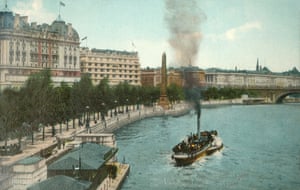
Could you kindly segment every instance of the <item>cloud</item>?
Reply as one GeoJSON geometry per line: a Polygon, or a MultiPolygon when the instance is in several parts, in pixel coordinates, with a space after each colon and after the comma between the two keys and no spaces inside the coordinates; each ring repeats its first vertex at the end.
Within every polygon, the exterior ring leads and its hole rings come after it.
{"type": "Polygon", "coordinates": [[[261,29],[261,23],[256,21],[257,22],[248,22],[243,25],[236,27],[237,28],[232,28],[228,30],[225,32],[225,36],[227,40],[235,40],[238,36],[240,33],[244,33],[255,29],[261,29]]]}
{"type": "Polygon", "coordinates": [[[221,34],[211,34],[207,35],[208,38],[214,40],[214,41],[219,40],[227,40],[232,41],[237,39],[241,34],[254,30],[259,30],[262,28],[262,24],[258,21],[254,21],[252,22],[248,22],[242,25],[232,28],[228,29],[228,30],[221,34]]]}
{"type": "Polygon", "coordinates": [[[23,16],[28,16],[29,20],[32,22],[36,22],[40,24],[43,23],[50,23],[54,21],[57,15],[46,10],[43,6],[43,1],[41,0],[28,0],[26,1],[18,1],[14,7],[12,11],[19,14],[23,16]]]}

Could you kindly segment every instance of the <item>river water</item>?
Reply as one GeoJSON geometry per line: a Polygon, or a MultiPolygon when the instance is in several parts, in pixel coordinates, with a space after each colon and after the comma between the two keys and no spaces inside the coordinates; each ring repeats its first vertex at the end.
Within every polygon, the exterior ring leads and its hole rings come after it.
{"type": "Polygon", "coordinates": [[[183,139],[186,135],[196,131],[196,115],[192,113],[177,118],[169,117],[159,117],[143,120],[124,127],[115,132],[119,149],[118,157],[120,162],[124,161],[131,165],[131,171],[122,188],[131,190],[164,189],[245,189],[300,189],[300,104],[283,104],[281,105],[226,106],[211,108],[203,108],[201,118],[201,130],[211,130],[216,129],[222,139],[225,146],[220,152],[217,152],[210,156],[204,157],[189,166],[183,167],[176,167],[175,162],[171,159],[172,147],[183,139]]]}

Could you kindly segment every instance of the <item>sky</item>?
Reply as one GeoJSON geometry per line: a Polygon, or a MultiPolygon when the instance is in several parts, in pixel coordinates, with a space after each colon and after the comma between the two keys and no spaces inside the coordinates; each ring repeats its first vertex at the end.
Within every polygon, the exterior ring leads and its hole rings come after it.
{"type": "MultiPolygon", "coordinates": [[[[183,2],[193,1],[196,8],[193,14],[199,14],[200,22],[194,22],[190,19],[178,19],[183,26],[196,24],[197,32],[199,39],[198,46],[193,65],[205,69],[215,67],[224,69],[255,70],[258,58],[260,65],[268,67],[272,72],[280,72],[291,70],[294,66],[300,71],[300,0],[294,0],[185,0],[176,8],[186,7],[182,3],[183,2]]],[[[58,17],[60,7],[61,18],[67,23],[71,23],[79,35],[81,39],[87,36],[87,40],[81,41],[81,46],[92,48],[137,51],[140,59],[141,67],[161,67],[162,52],[167,52],[167,66],[178,66],[177,54],[170,44],[171,33],[166,19],[167,9],[167,2],[171,0],[61,0],[66,6],[59,6],[60,0],[7,0],[9,9],[16,13],[29,17],[29,22],[45,23],[50,24],[58,17]]],[[[1,10],[6,0],[0,0],[1,10]]]]}

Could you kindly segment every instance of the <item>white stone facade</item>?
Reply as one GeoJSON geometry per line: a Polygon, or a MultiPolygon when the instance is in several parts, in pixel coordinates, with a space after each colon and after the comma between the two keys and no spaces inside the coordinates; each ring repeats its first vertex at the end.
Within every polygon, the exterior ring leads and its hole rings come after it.
{"type": "Polygon", "coordinates": [[[33,184],[41,181],[47,179],[47,166],[45,160],[46,159],[39,159],[31,163],[25,163],[21,162],[14,165],[13,167],[13,171],[14,175],[12,179],[12,182],[13,186],[10,190],[23,190],[33,184]]]}
{"type": "Polygon", "coordinates": [[[0,86],[2,90],[7,87],[18,87],[22,86],[30,74],[37,72],[45,68],[50,69],[54,81],[59,83],[64,80],[68,83],[72,83],[80,79],[80,66],[79,61],[80,52],[79,45],[79,37],[75,29],[73,29],[71,24],[67,24],[59,18],[50,25],[46,24],[38,25],[34,23],[29,24],[27,16],[21,16],[8,10],[4,10],[0,12],[0,86]]]}
{"type": "Polygon", "coordinates": [[[95,143],[103,145],[110,147],[115,148],[117,147],[117,143],[115,137],[116,136],[112,133],[101,133],[97,134],[80,134],[75,136],[75,142],[79,142],[86,143],[86,142],[95,143]]]}
{"type": "Polygon", "coordinates": [[[90,74],[93,84],[98,84],[102,79],[107,78],[110,85],[116,85],[122,82],[127,82],[132,85],[141,85],[140,72],[140,66],[138,54],[137,52],[118,51],[114,50],[108,50],[94,49],[90,50],[86,48],[82,48],[80,54],[81,73],[86,73],[90,74]]]}
{"type": "Polygon", "coordinates": [[[227,72],[214,72],[212,73],[207,73],[205,74],[206,84],[207,86],[222,87],[235,87],[244,88],[242,87],[251,88],[300,88],[300,77],[292,76],[287,76],[275,74],[267,74],[245,73],[241,73],[235,72],[237,73],[231,72],[233,73],[227,72]]]}

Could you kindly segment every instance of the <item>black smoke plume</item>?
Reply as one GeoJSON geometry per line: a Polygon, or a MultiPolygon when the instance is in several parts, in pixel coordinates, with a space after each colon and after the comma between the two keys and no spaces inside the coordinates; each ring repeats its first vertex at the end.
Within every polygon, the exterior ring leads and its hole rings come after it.
{"type": "Polygon", "coordinates": [[[170,33],[169,42],[170,46],[173,48],[175,56],[176,64],[185,67],[189,66],[193,66],[198,54],[199,46],[202,36],[200,30],[200,26],[201,22],[205,19],[205,15],[202,12],[198,5],[197,0],[165,0],[165,4],[166,10],[165,15],[165,19],[168,29],[170,33]]]}
{"type": "Polygon", "coordinates": [[[201,106],[200,101],[201,97],[201,93],[199,83],[195,82],[193,73],[192,69],[193,70],[192,66],[195,66],[195,62],[197,58],[200,43],[202,36],[200,29],[201,22],[205,19],[205,16],[199,7],[197,0],[165,0],[166,11],[165,16],[165,20],[167,24],[169,32],[170,32],[169,43],[173,50],[175,54],[175,64],[185,68],[184,74],[185,82],[184,89],[185,87],[185,95],[188,100],[194,103],[197,116],[197,132],[200,138],[200,126],[201,106]]]}

